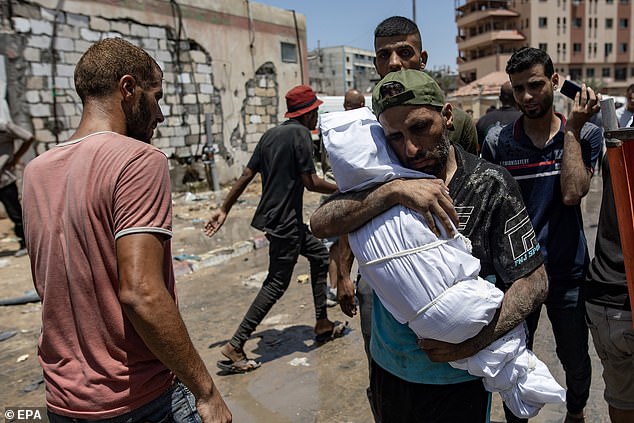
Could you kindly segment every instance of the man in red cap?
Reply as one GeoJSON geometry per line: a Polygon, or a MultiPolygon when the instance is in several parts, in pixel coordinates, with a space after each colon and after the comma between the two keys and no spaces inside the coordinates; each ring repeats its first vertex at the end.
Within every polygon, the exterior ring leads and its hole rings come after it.
{"type": "Polygon", "coordinates": [[[251,225],[265,232],[269,244],[269,267],[267,277],[233,337],[220,351],[228,360],[218,361],[220,369],[236,373],[248,372],[260,366],[258,362],[248,359],[243,349],[244,344],[275,303],[283,294],[289,285],[294,267],[300,254],[310,261],[311,280],[316,316],[315,334],[317,342],[324,342],[342,335],[345,324],[328,321],[326,302],[326,279],[329,258],[328,252],[319,239],[313,236],[303,221],[303,193],[305,188],[311,191],[328,194],[333,193],[338,187],[317,176],[313,161],[313,145],[310,131],[316,128],[319,105],[323,103],[309,86],[301,85],[290,90],[286,95],[287,112],[284,116],[290,119],[269,130],[262,136],[241,176],[234,184],[221,207],[214,212],[205,226],[207,236],[213,236],[223,224],[230,210],[255,175],[260,171],[262,180],[262,195],[251,225]]]}

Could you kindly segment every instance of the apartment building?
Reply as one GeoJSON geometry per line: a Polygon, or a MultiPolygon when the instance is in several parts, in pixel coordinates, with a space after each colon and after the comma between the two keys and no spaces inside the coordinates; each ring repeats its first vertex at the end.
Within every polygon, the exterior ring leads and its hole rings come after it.
{"type": "Polygon", "coordinates": [[[332,96],[343,96],[347,90],[354,88],[364,93],[370,92],[376,82],[380,79],[374,68],[374,63],[375,54],[373,50],[368,50],[347,46],[320,47],[309,53],[308,62],[310,85],[319,93],[332,96]]]}
{"type": "Polygon", "coordinates": [[[495,71],[503,71],[508,59],[516,48],[527,46],[539,48],[547,52],[553,60],[556,71],[564,77],[579,81],[585,81],[600,89],[605,94],[622,95],[629,84],[634,83],[634,9],[631,0],[455,0],[456,22],[458,29],[457,42],[459,53],[457,61],[458,71],[462,79],[468,83],[495,71]]]}

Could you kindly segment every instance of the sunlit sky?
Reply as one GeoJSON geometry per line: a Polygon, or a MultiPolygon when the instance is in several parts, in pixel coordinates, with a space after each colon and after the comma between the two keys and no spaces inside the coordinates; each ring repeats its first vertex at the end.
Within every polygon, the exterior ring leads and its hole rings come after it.
{"type": "MultiPolygon", "coordinates": [[[[389,0],[385,1],[369,0],[257,0],[258,2],[286,9],[294,10],[306,16],[308,49],[312,50],[319,46],[326,47],[343,45],[373,50],[373,31],[377,24],[387,17],[395,15],[405,16],[411,19],[413,14],[413,0],[389,0]]],[[[454,0],[417,0],[416,5],[416,21],[421,31],[424,47],[429,52],[428,69],[447,65],[456,70],[457,47],[455,42],[457,31],[455,20],[454,0]]]]}

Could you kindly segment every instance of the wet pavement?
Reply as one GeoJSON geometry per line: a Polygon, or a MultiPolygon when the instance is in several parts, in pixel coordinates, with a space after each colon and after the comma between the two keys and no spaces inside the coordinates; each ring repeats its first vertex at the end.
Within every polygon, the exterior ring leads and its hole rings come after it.
{"type": "MultiPolygon", "coordinates": [[[[265,276],[268,262],[267,250],[262,233],[249,226],[259,195],[258,184],[253,182],[232,210],[225,225],[213,239],[202,234],[202,225],[208,214],[226,195],[227,188],[218,193],[174,194],[174,255],[180,259],[176,263],[179,306],[191,336],[231,409],[236,422],[368,422],[372,419],[365,392],[368,383],[367,368],[358,318],[348,319],[337,307],[329,309],[330,319],[349,321],[350,328],[345,336],[321,346],[314,345],[314,312],[310,283],[296,283],[300,276],[309,273],[307,260],[300,258],[292,282],[285,296],[278,302],[244,347],[248,355],[262,362],[262,367],[248,374],[224,375],[214,364],[223,358],[218,350],[231,337],[265,276]]],[[[0,342],[0,374],[4,387],[0,391],[0,406],[44,406],[44,390],[36,354],[40,307],[37,303],[0,308],[0,332],[17,331],[13,337],[0,342]]],[[[17,247],[9,221],[4,219],[0,221],[0,285],[5,297],[17,297],[32,289],[27,257],[15,258],[10,255],[17,247]]],[[[543,311],[534,349],[560,383],[564,384],[563,370],[556,357],[552,332],[543,311]]],[[[593,375],[590,400],[586,410],[587,422],[608,422],[607,409],[602,397],[601,365],[591,344],[593,375]]],[[[584,219],[592,256],[601,194],[601,177],[594,177],[590,193],[583,203],[584,219]]],[[[547,406],[531,422],[540,423],[563,422],[565,407],[547,406]]],[[[504,422],[499,396],[493,394],[492,422],[504,422]]],[[[319,195],[306,193],[306,217],[319,203],[319,195]]]]}

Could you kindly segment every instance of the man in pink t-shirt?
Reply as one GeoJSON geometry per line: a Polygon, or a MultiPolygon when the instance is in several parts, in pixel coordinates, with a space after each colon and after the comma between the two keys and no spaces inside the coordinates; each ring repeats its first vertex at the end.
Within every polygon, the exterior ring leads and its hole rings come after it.
{"type": "Polygon", "coordinates": [[[24,174],[23,202],[25,234],[34,283],[42,301],[42,330],[38,353],[44,372],[49,419],[53,422],[68,422],[74,419],[99,420],[116,418],[120,421],[184,421],[229,422],[232,416],[193,345],[177,308],[171,256],[171,192],[166,156],[149,144],[156,125],[164,120],[158,102],[162,96],[162,72],[154,60],[143,50],[121,39],[105,39],[92,45],[82,57],[75,70],[75,86],[84,106],[80,126],[69,140],[44,153],[29,163],[24,174]]]}

